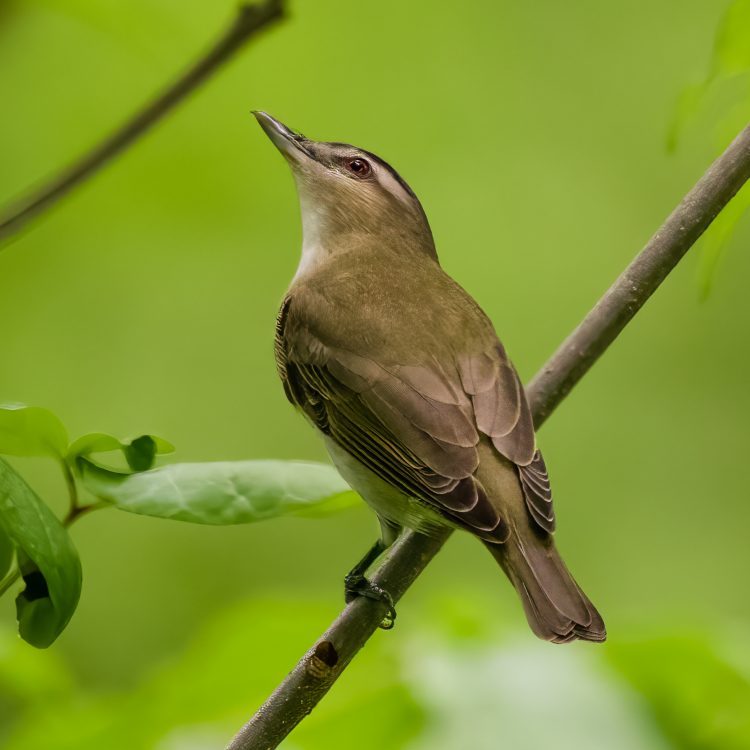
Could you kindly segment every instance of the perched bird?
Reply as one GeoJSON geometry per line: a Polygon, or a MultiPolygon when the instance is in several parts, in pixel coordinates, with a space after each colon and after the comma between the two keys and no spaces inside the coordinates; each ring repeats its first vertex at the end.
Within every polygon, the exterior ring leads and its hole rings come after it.
{"type": "Polygon", "coordinates": [[[532,418],[522,384],[488,317],[471,297],[440,266],[428,221],[418,198],[394,169],[372,153],[347,144],[312,141],[263,112],[254,113],[261,126],[289,163],[296,183],[301,209],[303,240],[301,260],[277,317],[275,350],[277,365],[287,397],[321,433],[333,461],[344,478],[378,514],[383,537],[347,578],[347,594],[390,599],[362,574],[404,526],[428,535],[446,525],[470,532],[481,540],[515,586],[534,634],[557,644],[577,639],[603,641],[607,635],[601,617],[566,568],[553,543],[555,521],[547,469],[536,443],[532,418]]]}

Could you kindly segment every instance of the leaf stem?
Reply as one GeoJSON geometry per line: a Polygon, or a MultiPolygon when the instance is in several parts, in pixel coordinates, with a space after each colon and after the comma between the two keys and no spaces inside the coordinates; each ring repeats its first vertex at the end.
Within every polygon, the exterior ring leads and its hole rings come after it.
{"type": "Polygon", "coordinates": [[[22,572],[17,568],[8,573],[8,574],[0,583],[0,597],[2,597],[12,586],[20,577],[22,572]]]}
{"type": "Polygon", "coordinates": [[[69,509],[66,518],[72,517],[77,513],[79,506],[79,501],[78,490],[72,470],[68,463],[63,456],[60,460],[61,468],[64,476],[69,498],[69,509]]]}
{"type": "Polygon", "coordinates": [[[100,501],[87,505],[76,505],[75,507],[71,507],[67,514],[62,521],[64,528],[68,528],[77,520],[93,511],[109,507],[112,507],[110,503],[104,501],[100,501]]]}

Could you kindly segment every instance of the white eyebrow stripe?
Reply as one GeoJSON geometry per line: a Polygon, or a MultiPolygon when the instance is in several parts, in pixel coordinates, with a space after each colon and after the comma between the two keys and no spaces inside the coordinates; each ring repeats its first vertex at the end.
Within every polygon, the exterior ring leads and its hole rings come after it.
{"type": "Polygon", "coordinates": [[[400,201],[407,205],[411,205],[412,201],[412,197],[395,177],[390,172],[390,171],[379,164],[373,162],[373,168],[379,181],[384,188],[400,201]]]}

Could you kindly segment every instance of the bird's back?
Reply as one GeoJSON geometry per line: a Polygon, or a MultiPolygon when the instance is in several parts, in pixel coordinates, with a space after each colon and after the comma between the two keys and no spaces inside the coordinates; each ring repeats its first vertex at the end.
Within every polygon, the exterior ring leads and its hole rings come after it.
{"type": "Polygon", "coordinates": [[[296,316],[323,341],[373,358],[377,361],[397,365],[411,365],[430,361],[454,359],[459,353],[490,347],[497,338],[492,325],[474,299],[433,260],[415,264],[412,258],[387,249],[359,247],[357,251],[333,257],[310,273],[296,278],[288,293],[298,311],[296,316]]]}

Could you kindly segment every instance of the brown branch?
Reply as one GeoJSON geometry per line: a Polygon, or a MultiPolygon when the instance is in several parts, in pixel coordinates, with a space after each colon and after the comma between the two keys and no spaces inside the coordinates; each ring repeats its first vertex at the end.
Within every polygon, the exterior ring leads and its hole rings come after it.
{"type": "MultiPolygon", "coordinates": [[[[540,426],[643,305],[685,253],[750,176],[750,129],[749,125],[714,163],[652,238],[641,252],[532,381],[527,390],[536,425],[540,426]]],[[[280,684],[264,704],[227,746],[227,750],[270,750],[276,747],[323,697],[359,650],[376,630],[387,610],[383,603],[360,597],[347,605],[332,625],[280,684]]],[[[450,532],[439,538],[429,538],[408,531],[393,547],[373,577],[377,584],[390,591],[395,601],[401,597],[443,545],[450,532]]]]}
{"type": "Polygon", "coordinates": [[[625,270],[571,335],[567,338],[534,378],[527,389],[536,426],[540,426],[615,339],[750,176],[750,125],[737,136],[720,157],[716,160],[649,241],[645,248],[625,270]]]}
{"type": "Polygon", "coordinates": [[[159,95],[147,104],[114,133],[35,192],[0,212],[0,243],[16,234],[29,222],[50,208],[76,187],[91,177],[112,159],[142,136],[197,88],[204,83],[246,43],[255,34],[283,16],[283,0],[267,0],[263,4],[241,5],[232,24],[200,58],[195,61],[178,79],[159,95]]]}

